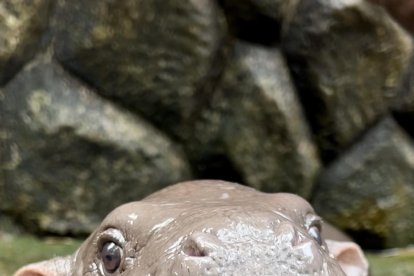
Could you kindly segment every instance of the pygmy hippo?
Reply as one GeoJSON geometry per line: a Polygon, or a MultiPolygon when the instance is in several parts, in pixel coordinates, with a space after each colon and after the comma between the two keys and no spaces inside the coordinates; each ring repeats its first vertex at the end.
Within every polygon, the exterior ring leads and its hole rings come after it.
{"type": "Polygon", "coordinates": [[[360,276],[368,274],[368,264],[358,245],[349,241],[335,241],[329,239],[329,232],[321,237],[322,219],[316,215],[308,202],[296,195],[284,193],[266,194],[242,185],[220,181],[206,181],[182,182],[157,192],[140,201],[125,204],[113,210],[73,255],[53,259],[25,266],[16,272],[15,276],[70,275],[94,276],[99,275],[224,275],[270,275],[274,276],[303,275],[345,275],[360,276]]]}

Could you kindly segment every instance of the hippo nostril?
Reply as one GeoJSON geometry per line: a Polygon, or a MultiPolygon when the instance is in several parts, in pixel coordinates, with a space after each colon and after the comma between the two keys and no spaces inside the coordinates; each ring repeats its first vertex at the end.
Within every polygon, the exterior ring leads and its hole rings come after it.
{"type": "Polygon", "coordinates": [[[205,252],[202,251],[196,244],[191,241],[186,245],[184,246],[183,251],[185,254],[191,257],[202,257],[206,256],[205,252]]]}
{"type": "Polygon", "coordinates": [[[183,249],[183,253],[188,256],[195,257],[201,257],[210,256],[212,252],[217,252],[217,248],[219,247],[219,241],[216,236],[208,233],[199,232],[191,234],[185,242],[183,249]]]}
{"type": "Polygon", "coordinates": [[[216,258],[220,258],[220,252],[218,249],[221,243],[217,237],[208,233],[198,232],[192,234],[185,239],[182,245],[182,254],[178,257],[182,259],[176,263],[179,266],[178,271],[185,271],[182,273],[172,273],[167,275],[200,275],[211,276],[224,275],[220,273],[221,268],[216,258]]]}

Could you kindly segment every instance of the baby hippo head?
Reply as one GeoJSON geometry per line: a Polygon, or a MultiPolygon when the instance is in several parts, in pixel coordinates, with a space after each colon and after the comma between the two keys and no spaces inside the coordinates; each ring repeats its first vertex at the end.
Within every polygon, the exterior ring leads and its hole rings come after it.
{"type": "Polygon", "coordinates": [[[298,196],[283,193],[273,194],[262,193],[241,185],[218,181],[196,181],[177,184],[164,189],[138,202],[129,203],[119,207],[110,213],[100,225],[73,255],[55,258],[50,260],[25,266],[16,272],[15,276],[74,275],[94,276],[99,275],[220,275],[226,276],[235,275],[336,275],[367,275],[367,263],[358,246],[354,243],[325,240],[321,237],[322,222],[307,202],[298,196]]]}

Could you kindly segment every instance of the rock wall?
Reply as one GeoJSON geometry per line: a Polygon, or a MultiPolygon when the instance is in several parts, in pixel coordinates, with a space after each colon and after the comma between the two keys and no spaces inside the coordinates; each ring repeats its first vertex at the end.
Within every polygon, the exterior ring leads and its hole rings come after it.
{"type": "MultiPolygon", "coordinates": [[[[241,182],[264,191],[297,193],[311,200],[317,211],[329,221],[352,234],[363,246],[374,248],[403,246],[414,242],[414,127],[414,46],[412,37],[382,8],[362,0],[318,0],[312,1],[288,0],[217,0],[92,1],[70,0],[2,0],[0,6],[0,215],[10,216],[30,231],[66,235],[87,234],[109,210],[123,202],[136,200],[169,184],[194,178],[217,178],[241,182]]],[[[391,13],[409,29],[411,25],[390,6],[391,13]]]]}

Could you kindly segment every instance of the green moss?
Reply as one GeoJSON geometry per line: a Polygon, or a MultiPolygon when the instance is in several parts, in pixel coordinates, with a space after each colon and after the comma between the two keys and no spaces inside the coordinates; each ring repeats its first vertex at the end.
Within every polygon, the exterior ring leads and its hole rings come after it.
{"type": "Polygon", "coordinates": [[[67,255],[74,252],[81,242],[80,241],[66,238],[56,239],[58,238],[48,238],[42,239],[24,235],[19,237],[5,236],[4,237],[0,235],[0,275],[11,275],[20,267],[25,264],[51,258],[57,256],[67,255]]]}
{"type": "Polygon", "coordinates": [[[409,276],[413,275],[414,267],[414,250],[402,250],[398,251],[395,251],[395,254],[367,254],[371,269],[371,276],[387,276],[391,275],[396,276],[409,276]]]}

